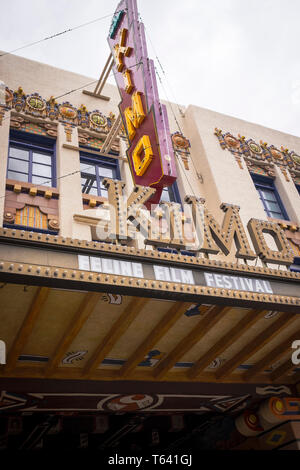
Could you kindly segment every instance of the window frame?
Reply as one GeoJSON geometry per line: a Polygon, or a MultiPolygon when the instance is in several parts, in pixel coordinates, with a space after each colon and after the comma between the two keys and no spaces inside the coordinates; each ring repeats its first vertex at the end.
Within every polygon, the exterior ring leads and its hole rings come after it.
{"type": "Polygon", "coordinates": [[[273,179],[262,175],[258,175],[251,172],[251,176],[254,184],[264,208],[264,210],[268,217],[275,219],[275,217],[271,213],[275,211],[270,211],[267,206],[264,198],[260,191],[267,190],[272,191],[275,197],[277,203],[283,217],[278,220],[290,220],[286,210],[281,199],[273,179]]]}
{"type": "Polygon", "coordinates": [[[11,131],[8,147],[7,165],[6,178],[15,180],[21,183],[27,182],[36,186],[40,186],[56,188],[57,186],[56,161],[56,140],[50,139],[43,136],[38,136],[34,134],[28,134],[23,132],[11,131]],[[41,163],[40,164],[51,168],[51,177],[47,178],[47,182],[51,180],[51,186],[40,183],[36,183],[32,182],[32,176],[42,177],[39,175],[32,175],[33,163],[40,163],[36,162],[33,162],[33,152],[39,152],[51,156],[51,165],[48,165],[41,163]],[[28,172],[26,173],[16,170],[9,170],[9,163],[10,159],[16,159],[10,156],[10,149],[11,147],[29,151],[28,166],[28,172]],[[17,171],[15,172],[28,176],[26,181],[17,180],[8,176],[9,171],[17,171]]]}
{"type": "MultiPolygon", "coordinates": [[[[101,157],[101,155],[92,157],[91,154],[86,153],[82,151],[80,153],[80,163],[86,163],[87,165],[96,166],[97,168],[95,172],[97,188],[97,196],[89,193],[81,193],[86,194],[92,197],[107,197],[101,195],[101,179],[105,178],[105,176],[101,177],[99,174],[99,166],[102,166],[111,169],[115,170],[115,175],[113,179],[120,180],[120,172],[119,163],[117,159],[106,157],[101,157]]],[[[80,178],[82,173],[80,169],[80,178]]],[[[82,184],[81,187],[82,189],[82,184]]]]}

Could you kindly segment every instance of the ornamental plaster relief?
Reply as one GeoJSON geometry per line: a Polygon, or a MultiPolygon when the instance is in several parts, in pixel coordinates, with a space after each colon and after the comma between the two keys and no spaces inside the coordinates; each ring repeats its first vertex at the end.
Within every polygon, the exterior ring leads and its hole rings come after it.
{"type": "Polygon", "coordinates": [[[227,149],[233,154],[240,168],[243,169],[242,160],[244,160],[249,171],[271,177],[275,178],[274,166],[279,167],[287,182],[289,182],[291,177],[296,184],[300,184],[300,156],[295,151],[291,150],[291,151],[283,146],[279,149],[273,145],[269,145],[261,140],[259,144],[252,139],[246,140],[245,136],[238,135],[238,137],[233,136],[230,132],[223,133],[221,129],[215,128],[215,134],[219,141],[220,145],[223,150],[227,149]]]}

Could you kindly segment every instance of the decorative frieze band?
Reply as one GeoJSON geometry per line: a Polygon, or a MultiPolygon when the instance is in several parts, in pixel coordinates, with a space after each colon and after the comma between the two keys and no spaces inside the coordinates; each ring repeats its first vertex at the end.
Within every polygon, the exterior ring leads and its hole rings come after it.
{"type": "Polygon", "coordinates": [[[111,112],[109,116],[105,116],[98,110],[88,111],[84,104],[77,108],[67,101],[59,104],[52,95],[47,101],[37,93],[29,94],[25,94],[21,86],[17,90],[13,91],[6,87],[6,93],[5,97],[6,101],[6,105],[5,109],[13,109],[19,113],[21,112],[35,117],[49,119],[53,121],[57,120],[67,125],[73,125],[81,127],[83,129],[89,129],[101,133],[108,133],[115,119],[115,115],[111,112]]]}
{"type": "Polygon", "coordinates": [[[274,169],[274,165],[278,166],[288,182],[289,180],[288,170],[295,184],[300,184],[300,156],[295,151],[291,151],[284,147],[283,146],[279,149],[273,145],[267,146],[269,145],[261,140],[259,144],[250,138],[247,141],[245,137],[238,134],[238,137],[233,136],[230,132],[223,133],[221,129],[215,128],[214,134],[216,135],[222,148],[230,151],[235,157],[241,169],[243,169],[241,161],[242,156],[249,170],[249,171],[272,177],[275,177],[274,169]]]}

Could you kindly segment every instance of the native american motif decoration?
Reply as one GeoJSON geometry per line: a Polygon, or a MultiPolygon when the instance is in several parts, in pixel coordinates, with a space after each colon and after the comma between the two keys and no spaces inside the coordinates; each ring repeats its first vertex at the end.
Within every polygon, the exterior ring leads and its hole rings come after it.
{"type": "Polygon", "coordinates": [[[64,121],[65,122],[74,123],[74,124],[78,122],[77,117],[77,112],[76,108],[72,106],[69,102],[65,102],[61,105],[59,105],[59,119],[64,121]]]}
{"type": "Polygon", "coordinates": [[[77,351],[75,352],[69,352],[67,353],[65,358],[62,361],[63,364],[71,364],[75,361],[79,361],[83,360],[84,356],[86,355],[88,351],[77,351]]]}
{"type": "Polygon", "coordinates": [[[25,101],[26,105],[25,106],[25,112],[34,116],[43,117],[45,117],[47,112],[47,108],[46,101],[42,99],[40,95],[39,96],[37,92],[33,94],[28,96],[25,101]]]}
{"type": "MultiPolygon", "coordinates": [[[[23,207],[14,207],[11,201],[11,207],[5,208],[4,215],[4,222],[8,224],[14,224],[28,227],[37,228],[45,230],[50,230],[54,232],[58,232],[60,227],[57,215],[51,213],[47,213],[45,208],[41,209],[39,206],[41,197],[37,197],[36,205],[34,203],[35,199],[33,199],[33,203],[30,206],[24,203],[23,207]]],[[[29,193],[33,198],[37,196],[37,188],[30,188],[29,193]]],[[[46,192],[45,195],[46,198],[46,192]]]]}
{"type": "Polygon", "coordinates": [[[114,396],[111,398],[101,400],[98,404],[97,408],[101,410],[112,411],[121,411],[125,412],[132,411],[139,411],[145,409],[150,409],[154,408],[162,403],[163,399],[156,395],[137,394],[135,395],[124,395],[114,396]]]}
{"type": "Polygon", "coordinates": [[[122,295],[116,294],[111,294],[107,293],[102,296],[102,300],[109,303],[110,304],[121,305],[122,303],[123,298],[122,295]]]}
{"type": "Polygon", "coordinates": [[[160,351],[158,350],[151,350],[140,364],[139,365],[139,366],[146,367],[152,367],[156,365],[162,358],[164,354],[160,351]]]}
{"type": "Polygon", "coordinates": [[[78,110],[78,124],[83,128],[85,128],[89,126],[89,116],[90,114],[87,109],[85,105],[82,104],[78,110]]]}
{"type": "Polygon", "coordinates": [[[242,156],[250,172],[252,172],[275,178],[274,166],[278,166],[281,170],[286,180],[289,181],[288,169],[296,185],[300,178],[300,155],[296,154],[293,150],[291,151],[284,147],[278,148],[273,145],[269,145],[261,140],[259,144],[252,139],[246,140],[245,136],[238,135],[238,137],[233,136],[230,132],[223,134],[221,129],[215,128],[214,134],[216,135],[223,150],[228,149],[234,156],[241,169],[243,169],[242,156]]]}
{"type": "Polygon", "coordinates": [[[277,311],[270,311],[263,317],[266,319],[270,319],[278,315],[279,312],[277,311]]]}
{"type": "Polygon", "coordinates": [[[58,105],[54,97],[52,95],[49,100],[47,102],[47,117],[48,117],[52,120],[57,119],[58,117],[59,110],[58,109],[58,105]]]}
{"type": "Polygon", "coordinates": [[[25,132],[34,133],[32,134],[44,136],[57,137],[57,125],[54,123],[38,122],[40,123],[31,122],[28,118],[20,116],[11,116],[10,124],[12,128],[25,132]]]}
{"type": "Polygon", "coordinates": [[[13,102],[12,104],[16,111],[19,112],[25,109],[25,104],[26,96],[21,86],[13,93],[13,102]]]}
{"type": "MultiPolygon", "coordinates": [[[[34,117],[59,121],[66,125],[67,141],[70,141],[72,126],[78,126],[83,129],[88,129],[100,133],[104,136],[108,133],[116,118],[112,111],[108,116],[104,116],[99,110],[89,111],[83,103],[78,109],[67,101],[60,104],[56,100],[52,95],[47,101],[37,93],[29,94],[26,95],[22,87],[14,91],[6,87],[5,94],[6,106],[1,106],[0,111],[5,111],[10,109],[30,115],[34,117]]],[[[13,127],[17,127],[15,124],[17,121],[15,116],[12,116],[13,127]]],[[[39,122],[39,126],[44,127],[48,124],[39,122]]],[[[19,130],[27,131],[27,128],[19,130]]]]}
{"type": "Polygon", "coordinates": [[[5,97],[6,105],[7,107],[11,107],[12,106],[13,98],[14,98],[13,93],[7,86],[5,89],[5,97]]]}
{"type": "Polygon", "coordinates": [[[190,152],[189,150],[191,146],[190,141],[179,132],[176,132],[171,135],[171,137],[175,154],[183,160],[184,166],[186,170],[189,170],[189,160],[190,152]]]}
{"type": "Polygon", "coordinates": [[[219,358],[219,357],[215,359],[209,364],[208,369],[216,369],[220,367],[225,361],[226,363],[226,359],[224,358],[219,358]]]}
{"type": "Polygon", "coordinates": [[[92,129],[100,131],[104,129],[107,125],[107,120],[106,118],[100,111],[96,110],[91,113],[89,118],[90,120],[90,125],[92,129]]]}

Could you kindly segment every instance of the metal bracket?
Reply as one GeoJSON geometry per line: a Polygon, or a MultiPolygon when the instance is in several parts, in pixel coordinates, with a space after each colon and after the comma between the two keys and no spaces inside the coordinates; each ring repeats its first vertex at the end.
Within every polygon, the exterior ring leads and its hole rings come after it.
{"type": "Polygon", "coordinates": [[[109,101],[110,99],[111,98],[100,94],[102,91],[114,64],[114,59],[112,54],[111,52],[104,67],[101,74],[99,79],[93,92],[87,90],[83,90],[83,93],[104,100],[109,101]]]}
{"type": "Polygon", "coordinates": [[[122,125],[122,121],[120,113],[117,118],[113,124],[101,148],[101,153],[105,153],[108,154],[112,146],[115,139],[119,132],[122,125]]]}

